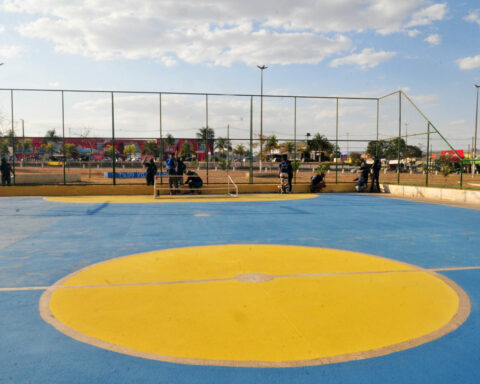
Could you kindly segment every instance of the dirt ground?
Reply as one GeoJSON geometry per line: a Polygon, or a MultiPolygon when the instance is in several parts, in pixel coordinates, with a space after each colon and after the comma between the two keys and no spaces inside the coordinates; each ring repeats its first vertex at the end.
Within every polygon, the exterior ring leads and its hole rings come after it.
{"type": "MultiPolygon", "coordinates": [[[[66,167],[65,172],[80,174],[81,180],[80,184],[113,184],[112,179],[104,176],[105,172],[112,172],[112,168],[102,167],[94,165],[90,167],[66,167]]],[[[206,169],[188,168],[197,172],[204,182],[213,183],[227,183],[227,171],[213,167],[208,170],[208,178],[206,169]]],[[[263,172],[254,171],[253,183],[269,183],[270,184],[279,182],[277,164],[267,164],[263,172]]],[[[440,174],[429,173],[429,185],[455,187],[460,187],[460,175],[452,174],[446,178],[440,174]]],[[[46,166],[42,167],[16,167],[16,173],[21,174],[63,174],[63,166],[46,166]]],[[[326,175],[326,183],[334,183],[353,182],[357,175],[346,170],[337,172],[329,171],[326,175]]],[[[400,184],[426,185],[426,175],[422,173],[400,173],[400,184]]],[[[237,184],[249,183],[249,168],[229,170],[228,174],[237,184]]],[[[463,174],[463,188],[480,188],[480,177],[478,174],[473,179],[471,174],[463,174]]],[[[398,177],[396,171],[381,171],[380,178],[380,183],[397,183],[398,177]]],[[[302,169],[296,173],[296,183],[309,183],[314,171],[306,169],[302,169]]],[[[145,184],[145,178],[116,178],[116,184],[145,184]]],[[[116,172],[144,172],[143,167],[124,167],[120,164],[116,167],[116,172]]],[[[162,176],[163,183],[168,183],[168,176],[162,176]]]]}

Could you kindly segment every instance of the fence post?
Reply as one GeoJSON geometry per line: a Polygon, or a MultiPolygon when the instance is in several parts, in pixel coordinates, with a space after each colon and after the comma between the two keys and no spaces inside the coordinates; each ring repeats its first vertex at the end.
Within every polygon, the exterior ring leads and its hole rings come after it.
{"type": "Polygon", "coordinates": [[[113,185],[116,185],[116,159],[115,146],[115,142],[114,111],[114,94],[115,93],[111,92],[111,109],[112,117],[111,115],[112,123],[112,167],[113,173],[112,175],[113,179],[113,185]]]}
{"type": "MultiPolygon", "coordinates": [[[[14,120],[14,112],[13,89],[11,89],[11,134],[10,132],[11,139],[13,158],[12,167],[14,176],[15,174],[15,141],[14,120]]],[[[15,186],[16,182],[16,177],[14,177],[13,179],[13,183],[15,186]]]]}
{"type": "Polygon", "coordinates": [[[250,166],[249,179],[249,183],[253,185],[253,96],[250,96],[250,145],[250,149],[249,162],[250,166]]]}
{"type": "Polygon", "coordinates": [[[426,178],[426,186],[430,185],[429,184],[429,180],[430,154],[430,122],[428,121],[427,127],[428,125],[427,134],[427,159],[426,178]]]}
{"type": "Polygon", "coordinates": [[[402,94],[401,91],[398,92],[399,96],[399,125],[398,144],[398,154],[397,173],[397,184],[400,184],[400,152],[401,132],[401,116],[402,112],[401,99],[402,94]]]}
{"type": "MultiPolygon", "coordinates": [[[[296,109],[297,103],[297,97],[294,97],[294,160],[295,168],[297,167],[297,149],[296,130],[296,115],[297,107],[296,109]]],[[[297,184],[297,172],[299,168],[299,166],[297,170],[296,168],[294,172],[294,184],[297,184]]]]}
{"type": "Polygon", "coordinates": [[[159,93],[159,119],[160,139],[160,184],[163,184],[163,165],[164,147],[162,135],[162,95],[163,94],[159,93]]]}
{"type": "Polygon", "coordinates": [[[62,89],[61,94],[62,114],[62,127],[63,147],[63,182],[65,186],[66,184],[66,173],[65,164],[66,160],[65,141],[65,127],[64,108],[64,92],[62,89]]]}
{"type": "Polygon", "coordinates": [[[338,143],[338,139],[339,119],[339,100],[337,96],[336,101],[336,136],[335,155],[335,183],[338,184],[338,160],[337,153],[339,152],[338,143]]]}
{"type": "Polygon", "coordinates": [[[378,144],[379,138],[379,103],[379,99],[377,99],[377,105],[376,128],[376,148],[375,150],[376,156],[378,159],[378,150],[379,142],[378,144]]]}
{"type": "Polygon", "coordinates": [[[209,173],[209,166],[208,161],[209,163],[209,158],[208,152],[209,154],[208,142],[209,142],[208,138],[209,134],[208,119],[208,94],[205,95],[206,99],[206,121],[205,138],[206,146],[205,150],[206,166],[206,181],[207,185],[209,183],[208,179],[209,173]]]}

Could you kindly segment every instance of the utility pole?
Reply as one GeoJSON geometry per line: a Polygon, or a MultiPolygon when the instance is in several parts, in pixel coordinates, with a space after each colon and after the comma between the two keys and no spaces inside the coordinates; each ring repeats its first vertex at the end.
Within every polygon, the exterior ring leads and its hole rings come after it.
{"type": "Polygon", "coordinates": [[[267,66],[263,65],[261,66],[257,65],[257,66],[261,71],[261,98],[260,119],[260,155],[259,170],[261,173],[262,169],[262,165],[263,149],[263,71],[268,68],[267,66]]]}
{"type": "Polygon", "coordinates": [[[22,123],[22,167],[24,166],[25,160],[25,143],[24,126],[24,119],[20,119],[22,123]]]}
{"type": "Polygon", "coordinates": [[[473,164],[472,177],[474,177],[476,170],[476,154],[477,136],[478,116],[479,93],[479,91],[480,85],[476,84],[473,86],[475,86],[477,91],[476,100],[476,105],[475,126],[474,136],[473,151],[473,164]]]}

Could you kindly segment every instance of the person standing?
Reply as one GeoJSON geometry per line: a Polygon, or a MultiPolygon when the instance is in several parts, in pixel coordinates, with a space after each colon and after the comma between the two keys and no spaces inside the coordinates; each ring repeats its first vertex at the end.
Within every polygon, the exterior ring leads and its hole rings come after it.
{"type": "Polygon", "coordinates": [[[177,162],[175,158],[173,153],[169,153],[168,158],[166,161],[166,169],[168,174],[169,182],[170,194],[173,195],[177,193],[178,185],[177,164],[177,162]]]}
{"type": "Polygon", "coordinates": [[[157,172],[157,168],[154,162],[153,158],[147,163],[146,164],[146,177],[147,185],[154,185],[154,179],[157,172]]]}
{"type": "Polygon", "coordinates": [[[182,187],[183,189],[184,184],[184,180],[183,175],[185,174],[186,170],[186,166],[183,160],[184,160],[183,157],[179,157],[177,161],[177,168],[178,184],[181,190],[182,187]]]}
{"type": "Polygon", "coordinates": [[[287,174],[288,182],[288,192],[291,194],[292,190],[293,168],[290,160],[288,160],[288,156],[287,155],[283,155],[282,157],[282,161],[279,166],[279,174],[287,174]]]}
{"type": "Polygon", "coordinates": [[[2,157],[0,168],[2,184],[4,186],[6,183],[9,187],[11,184],[11,174],[13,174],[13,171],[11,166],[4,157],[3,159],[2,157]]]}
{"type": "Polygon", "coordinates": [[[371,170],[372,171],[371,178],[372,178],[371,183],[370,192],[375,192],[380,193],[379,178],[379,176],[381,168],[381,163],[379,159],[375,156],[373,156],[373,160],[374,160],[371,170]]]}

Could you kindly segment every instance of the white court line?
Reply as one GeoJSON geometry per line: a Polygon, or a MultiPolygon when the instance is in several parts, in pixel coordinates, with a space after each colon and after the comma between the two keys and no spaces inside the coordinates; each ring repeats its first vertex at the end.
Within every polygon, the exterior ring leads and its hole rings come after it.
{"type": "MultiPolygon", "coordinates": [[[[99,288],[123,287],[138,286],[148,286],[163,285],[184,284],[201,283],[227,281],[243,281],[235,275],[235,277],[179,281],[154,282],[132,283],[114,284],[67,286],[58,285],[46,286],[16,287],[10,287],[0,288],[0,292],[25,291],[46,290],[50,288],[63,289],[99,288]]],[[[281,275],[271,275],[272,279],[278,279],[304,277],[317,277],[340,276],[372,274],[400,273],[419,272],[432,272],[453,271],[476,270],[480,270],[480,266],[467,266],[465,267],[450,267],[428,268],[420,268],[405,270],[368,271],[350,272],[341,272],[319,273],[303,274],[281,275]]]]}

